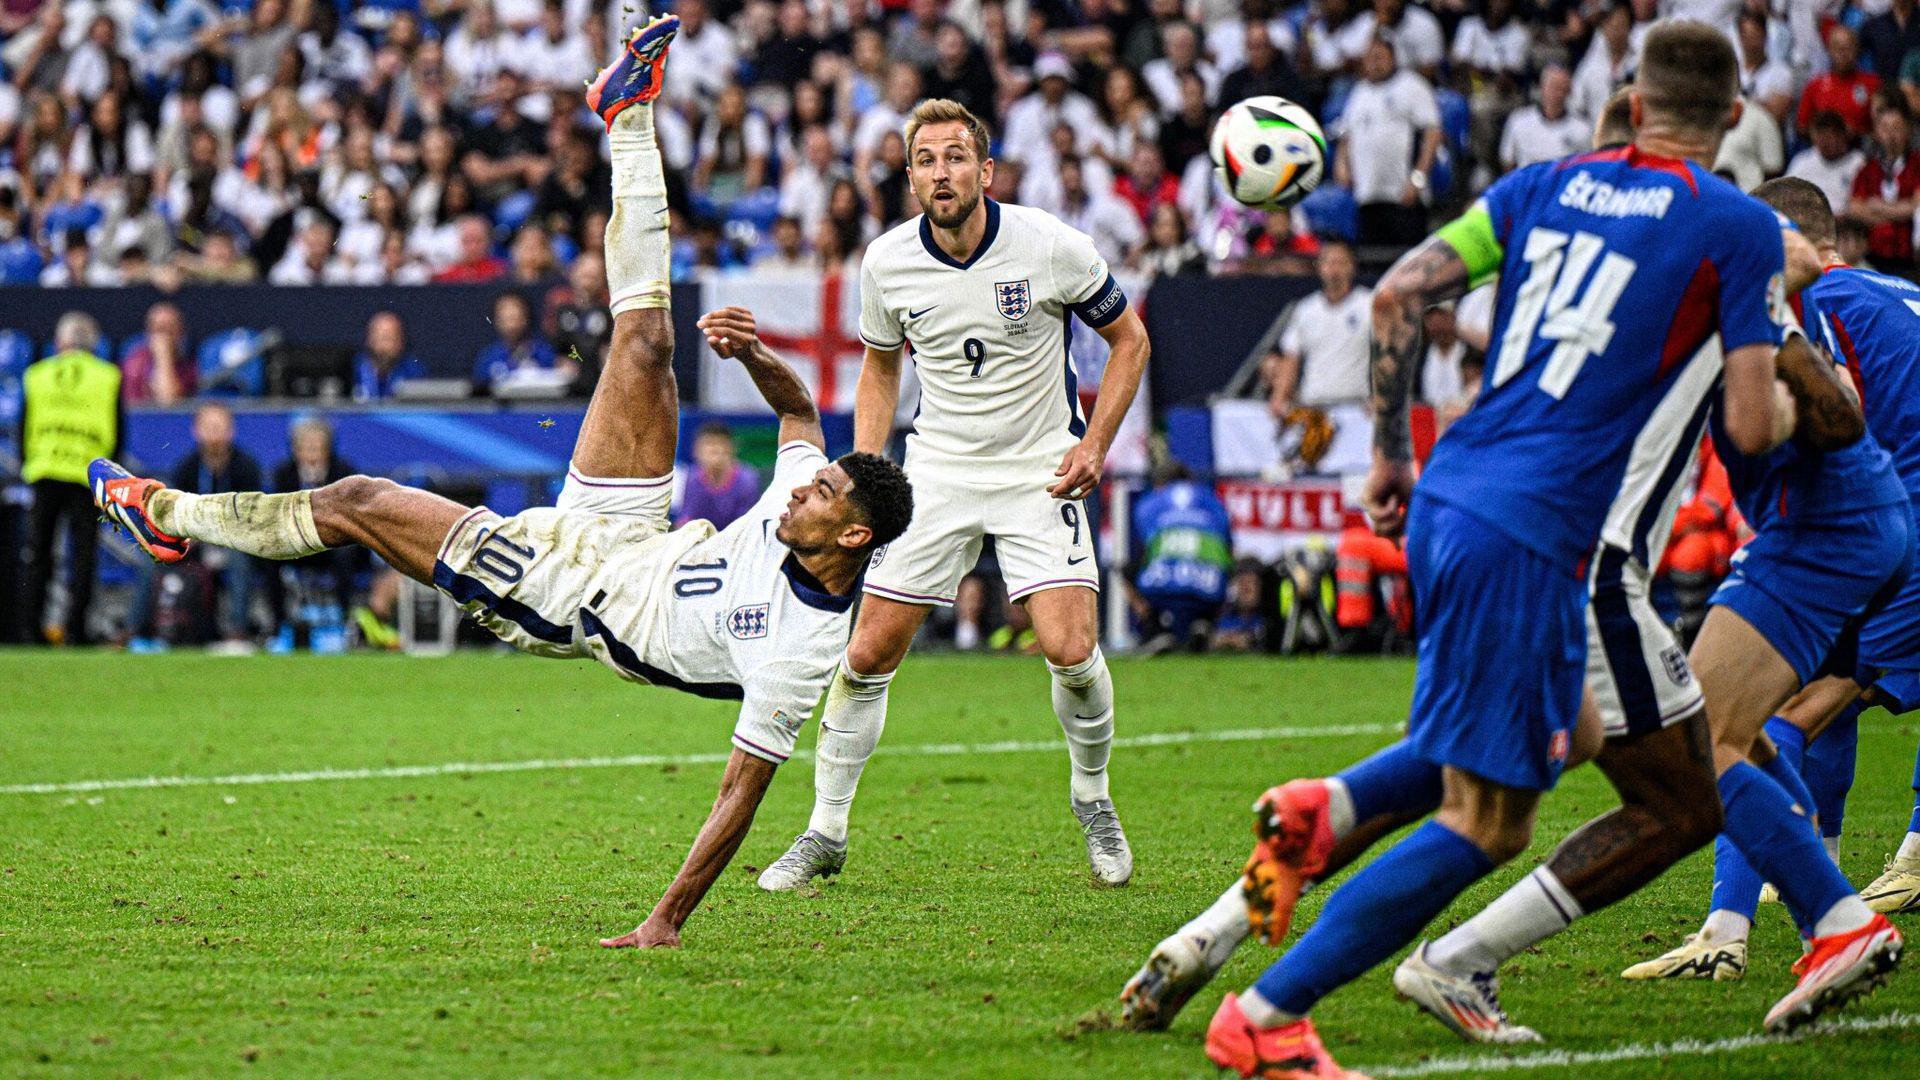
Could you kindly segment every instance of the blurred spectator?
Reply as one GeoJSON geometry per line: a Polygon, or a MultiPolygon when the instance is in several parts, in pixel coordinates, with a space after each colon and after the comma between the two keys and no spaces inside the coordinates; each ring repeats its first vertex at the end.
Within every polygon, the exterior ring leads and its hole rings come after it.
{"type": "Polygon", "coordinates": [[[57,260],[42,271],[39,282],[42,287],[112,287],[120,284],[120,278],[113,268],[94,259],[92,249],[85,232],[75,228],[67,233],[64,247],[57,260]]]}
{"type": "Polygon", "coordinates": [[[1335,574],[1336,587],[1335,622],[1342,638],[1335,647],[1340,652],[1378,651],[1396,638],[1404,639],[1412,633],[1413,607],[1405,552],[1396,540],[1378,536],[1362,524],[1343,529],[1337,544],[1335,574]]]}
{"type": "Polygon", "coordinates": [[[756,191],[766,184],[772,146],[771,131],[764,117],[749,110],[744,90],[736,84],[730,84],[721,91],[701,135],[697,162],[693,176],[693,188],[705,193],[718,207],[726,208],[744,194],[756,191]]]}
{"type": "Polygon", "coordinates": [[[1784,145],[1780,126],[1763,106],[1749,99],[1742,99],[1744,108],[1739,119],[1723,138],[1714,165],[1714,172],[1730,177],[1740,189],[1750,191],[1771,176],[1778,175],[1785,163],[1784,145]]]}
{"type": "Polygon", "coordinates": [[[116,456],[121,442],[120,371],[98,355],[100,330],[90,315],[72,311],[60,317],[55,330],[55,355],[29,365],[22,378],[23,402],[20,423],[21,480],[33,489],[24,606],[30,640],[81,644],[87,641],[86,621],[92,600],[98,544],[98,515],[90,494],[87,469],[94,458],[116,456]],[[48,586],[55,580],[56,548],[64,534],[67,602],[64,630],[50,629],[45,622],[48,586]]]}
{"type": "MultiPolygon", "coordinates": [[[[306,558],[272,563],[267,569],[267,594],[276,636],[286,635],[291,646],[288,624],[295,617],[290,604],[290,584],[301,586],[302,593],[323,588],[343,613],[351,609],[355,574],[360,554],[351,546],[335,548],[306,558]]],[[[289,458],[274,469],[270,491],[284,493],[311,490],[356,474],[357,470],[335,452],[333,427],[318,415],[307,415],[293,421],[289,427],[289,458]]]]}
{"type": "Polygon", "coordinates": [[[354,358],[353,396],[356,401],[365,402],[390,398],[396,384],[410,379],[425,378],[429,375],[427,367],[409,353],[405,324],[397,314],[380,311],[369,320],[364,348],[354,358]]]}
{"type": "MultiPolygon", "coordinates": [[[[1130,159],[1133,149],[1139,144],[1157,142],[1160,131],[1160,120],[1154,103],[1144,92],[1139,76],[1130,68],[1115,66],[1105,73],[1099,105],[1099,116],[1103,127],[1104,147],[1096,145],[1093,152],[1107,154],[1109,166],[1121,164],[1130,159]]],[[[1237,100],[1239,95],[1222,93],[1224,100],[1237,100]]]]}
{"type": "Polygon", "coordinates": [[[1555,160],[1587,148],[1592,128],[1587,121],[1570,113],[1567,105],[1572,78],[1564,67],[1552,64],[1542,73],[1537,102],[1510,115],[1500,142],[1499,161],[1504,172],[1542,161],[1555,160]]]}
{"type": "Polygon", "coordinates": [[[557,356],[577,357],[581,362],[596,368],[602,361],[602,353],[610,342],[612,326],[604,262],[600,254],[588,252],[577,257],[569,271],[569,285],[549,291],[544,325],[552,338],[557,356]]]}
{"type": "Polygon", "coordinates": [[[1873,119],[1873,136],[1866,145],[1866,160],[1856,176],[1846,214],[1870,226],[1869,251],[1875,263],[1894,274],[1911,269],[1913,261],[1913,219],[1920,200],[1920,154],[1911,149],[1912,123],[1903,98],[1891,94],[1877,102],[1873,119]]]}
{"type": "Polygon", "coordinates": [[[1257,561],[1244,559],[1236,563],[1229,582],[1225,604],[1216,623],[1210,642],[1211,651],[1240,653],[1264,651],[1268,648],[1268,626],[1263,610],[1265,570],[1257,561]]]}
{"type": "Polygon", "coordinates": [[[709,15],[707,0],[678,0],[673,11],[682,21],[673,46],[674,61],[669,67],[665,92],[670,99],[706,106],[712,104],[725,87],[732,84],[738,62],[739,51],[732,31],[709,15]]]}
{"type": "Polygon", "coordinates": [[[559,261],[555,253],[551,237],[541,224],[531,223],[523,226],[515,235],[509,251],[510,265],[508,279],[514,286],[543,289],[559,283],[562,277],[559,261]]]}
{"type": "Polygon", "coordinates": [[[1843,24],[1837,24],[1827,33],[1828,70],[1811,78],[1802,91],[1795,126],[1802,133],[1806,132],[1815,113],[1828,109],[1840,115],[1851,133],[1857,136],[1866,134],[1873,123],[1872,110],[1874,99],[1881,87],[1881,77],[1858,69],[1859,46],[1857,36],[1843,24]]]}
{"type": "Polygon", "coordinates": [[[145,318],[145,331],[125,353],[121,362],[121,391],[123,400],[130,403],[148,403],[164,406],[194,396],[198,373],[197,364],[188,344],[185,321],[178,307],[162,301],[149,308],[145,318]]]}
{"type": "Polygon", "coordinates": [[[382,237],[378,261],[372,264],[362,264],[355,267],[353,278],[356,284],[369,285],[396,285],[407,286],[429,284],[432,274],[429,267],[410,252],[405,235],[397,231],[389,231],[382,237]]]}
{"type": "Polygon", "coordinates": [[[1450,56],[1454,65],[1467,70],[1476,81],[1506,80],[1514,84],[1525,75],[1531,63],[1531,42],[1527,26],[1515,17],[1514,0],[1481,0],[1476,13],[1465,15],[1456,29],[1450,56]]]}
{"type": "Polygon", "coordinates": [[[379,263],[384,239],[391,233],[404,233],[404,220],[398,197],[393,186],[379,182],[366,192],[359,202],[365,208],[346,224],[336,244],[336,251],[349,267],[357,271],[364,266],[374,266],[379,263]]]}
{"type": "Polygon", "coordinates": [[[723,421],[711,420],[702,424],[696,433],[692,450],[695,466],[685,480],[677,526],[702,518],[721,530],[744,514],[760,496],[759,480],[755,471],[738,462],[733,432],[723,421]]]}
{"type": "Polygon", "coordinates": [[[1246,22],[1244,33],[1244,64],[1226,74],[1219,87],[1218,100],[1223,105],[1259,95],[1274,95],[1297,101],[1309,101],[1313,99],[1308,87],[1295,70],[1287,56],[1275,47],[1269,24],[1263,20],[1246,22]]]}
{"type": "Polygon", "coordinates": [[[584,38],[568,29],[565,0],[543,0],[538,25],[523,35],[508,55],[507,62],[527,80],[530,89],[547,89],[579,85],[584,73],[592,73],[600,62],[588,49],[584,38]]]}
{"type": "Polygon", "coordinates": [[[848,172],[837,160],[828,131],[823,125],[813,125],[802,134],[802,158],[786,163],[780,185],[779,210],[781,214],[798,219],[803,229],[811,231],[826,214],[828,194],[832,182],[848,172]]]}
{"type": "MultiPolygon", "coordinates": [[[[167,484],[177,490],[201,495],[264,490],[263,470],[255,459],[235,443],[235,420],[230,407],[209,401],[196,408],[191,428],[195,447],[172,468],[167,484]]],[[[251,645],[251,603],[257,560],[247,555],[201,543],[192,546],[190,558],[219,576],[227,599],[219,632],[226,645],[236,649],[251,645]]],[[[144,651],[154,631],[153,621],[161,569],[144,559],[138,564],[140,577],[129,616],[129,628],[135,650],[144,651]]]]}
{"type": "Polygon", "coordinates": [[[296,43],[312,77],[329,84],[335,94],[351,91],[372,73],[372,50],[357,33],[342,30],[339,24],[340,9],[331,4],[319,3],[311,6],[307,31],[299,35],[296,43]]]}
{"type": "Polygon", "coordinates": [[[437,272],[432,279],[437,283],[483,284],[496,281],[507,275],[509,264],[493,254],[488,224],[484,218],[476,214],[469,214],[456,220],[457,255],[451,264],[437,272]]]}
{"type": "Polygon", "coordinates": [[[1459,338],[1453,305],[1449,303],[1429,308],[1424,317],[1426,344],[1419,385],[1419,399],[1435,405],[1459,398],[1464,388],[1464,367],[1478,358],[1478,351],[1459,338]]]}
{"type": "Polygon", "coordinates": [[[1615,0],[1600,17],[1598,31],[1574,72],[1569,104],[1570,111],[1590,124],[1598,120],[1615,88],[1626,82],[1637,62],[1637,49],[1633,39],[1634,19],[1632,8],[1623,0],[1615,0]]]}
{"type": "Polygon", "coordinates": [[[1215,114],[1208,104],[1201,79],[1189,73],[1181,78],[1181,106],[1170,115],[1164,117],[1160,129],[1158,144],[1162,159],[1171,168],[1206,154],[1215,114]]]}
{"type": "Polygon", "coordinates": [[[887,71],[885,99],[856,114],[859,118],[852,137],[853,164],[855,175],[871,172],[874,159],[887,132],[902,130],[914,106],[921,98],[921,80],[916,69],[905,65],[895,65],[887,71]]]}
{"type": "Polygon", "coordinates": [[[1361,81],[1355,84],[1344,112],[1334,126],[1340,142],[1335,158],[1335,181],[1351,189],[1359,206],[1361,243],[1407,246],[1420,242],[1427,233],[1425,200],[1428,194],[1429,174],[1441,143],[1440,116],[1430,84],[1415,72],[1398,68],[1393,47],[1378,39],[1365,53],[1361,81]]]}
{"type": "Polygon", "coordinates": [[[1059,53],[1044,53],[1035,61],[1033,71],[1038,87],[1031,93],[1021,98],[1007,110],[1002,141],[1001,156],[1029,163],[1047,158],[1053,129],[1063,123],[1076,132],[1091,133],[1100,130],[1100,116],[1092,101],[1071,87],[1072,64],[1059,53]]]}
{"type": "Polygon", "coordinates": [[[68,165],[76,173],[91,180],[114,179],[151,170],[155,161],[151,131],[142,120],[128,118],[120,98],[111,94],[103,94],[94,100],[88,112],[88,121],[75,136],[68,165]]]}
{"type": "Polygon", "coordinates": [[[165,261],[171,252],[173,239],[171,226],[152,199],[152,180],[150,174],[140,173],[127,176],[123,195],[108,211],[100,230],[102,246],[107,250],[121,252],[137,248],[150,263],[157,264],[165,261]]]}
{"type": "Polygon", "coordinates": [[[611,210],[611,176],[609,168],[599,155],[597,138],[589,132],[574,129],[561,144],[554,167],[539,188],[532,216],[555,234],[578,238],[581,225],[590,209],[611,210]]]}
{"type": "Polygon", "coordinates": [[[855,176],[856,186],[863,179],[868,181],[861,195],[866,201],[869,214],[882,231],[906,219],[912,213],[918,212],[918,205],[912,196],[906,165],[906,151],[903,133],[889,130],[883,137],[878,151],[866,177],[855,176]]]}
{"type": "Polygon", "coordinates": [[[1765,109],[1776,126],[1784,124],[1792,110],[1795,79],[1791,67],[1783,60],[1769,55],[1768,22],[1764,13],[1745,8],[1738,15],[1738,50],[1740,62],[1740,88],[1742,96],[1756,103],[1765,109]]]}
{"type": "Polygon", "coordinates": [[[553,347],[535,328],[531,306],[525,297],[515,292],[505,292],[496,297],[492,307],[492,324],[499,338],[477,355],[472,378],[478,386],[493,388],[528,378],[534,373],[553,372],[557,366],[553,347]]]}
{"type": "Polygon", "coordinates": [[[1166,170],[1159,148],[1151,144],[1139,144],[1135,148],[1127,171],[1115,180],[1114,194],[1133,210],[1139,224],[1144,225],[1157,205],[1176,203],[1179,195],[1179,178],[1166,170]]]}
{"type": "Polygon", "coordinates": [[[312,215],[300,232],[298,241],[269,273],[268,282],[275,285],[309,286],[325,284],[345,284],[351,281],[350,269],[346,262],[333,256],[336,223],[322,216],[312,215]]]}
{"type": "Polygon", "coordinates": [[[1163,116],[1178,112],[1182,104],[1181,79],[1190,75],[1199,79],[1209,105],[1217,97],[1222,76],[1200,53],[1200,41],[1198,33],[1192,25],[1183,21],[1165,23],[1161,28],[1162,56],[1144,65],[1141,71],[1142,80],[1158,100],[1163,116]]]}
{"type": "Polygon", "coordinates": [[[1470,345],[1459,361],[1460,383],[1458,391],[1451,397],[1433,402],[1436,418],[1436,432],[1442,435],[1451,424],[1469,411],[1477,399],[1483,382],[1485,353],[1470,345]]]}
{"type": "Polygon", "coordinates": [[[781,0],[776,18],[776,31],[755,52],[752,63],[756,83],[780,86],[796,86],[811,75],[814,58],[823,44],[811,34],[811,18],[805,0],[781,0]]]}
{"type": "Polygon", "coordinates": [[[454,77],[454,97],[465,107],[485,98],[497,74],[505,67],[511,47],[509,38],[501,31],[493,4],[484,0],[467,5],[467,15],[446,39],[444,54],[447,67],[454,77]]]}
{"type": "Polygon", "coordinates": [[[1233,561],[1228,512],[1209,486],[1195,481],[1177,462],[1158,469],[1154,489],[1134,503],[1131,535],[1135,538],[1130,585],[1138,600],[1134,613],[1148,639],[1141,650],[1150,654],[1188,646],[1203,650],[1226,592],[1233,561]]]}
{"type": "Polygon", "coordinates": [[[1177,205],[1163,204],[1154,210],[1148,226],[1148,242],[1139,259],[1141,269],[1156,277],[1204,273],[1206,268],[1205,256],[1190,236],[1184,215],[1177,205]]]}
{"type": "Polygon", "coordinates": [[[1915,19],[1915,0],[1892,0],[1891,5],[1866,19],[1859,29],[1859,44],[1869,64],[1885,85],[1891,86],[1895,81],[1908,54],[1920,48],[1920,20],[1915,19]]]}
{"type": "MultiPolygon", "coordinates": [[[[1090,191],[1085,184],[1081,159],[1068,156],[1059,162],[1060,204],[1055,212],[1061,221],[1090,237],[1098,253],[1112,266],[1132,265],[1136,251],[1146,239],[1146,230],[1140,217],[1128,203],[1102,192],[1090,191]]],[[[1153,205],[1150,215],[1164,208],[1177,210],[1172,199],[1163,199],[1153,205]]],[[[1141,144],[1137,151],[1153,152],[1150,144],[1141,144]]]]}
{"type": "Polygon", "coordinates": [[[958,101],[983,118],[991,118],[998,113],[996,85],[986,57],[957,25],[951,22],[942,22],[935,33],[936,59],[927,68],[923,93],[927,96],[958,101]]]}
{"type": "Polygon", "coordinates": [[[805,276],[814,273],[815,265],[805,246],[805,233],[799,220],[790,216],[782,215],[775,220],[772,232],[773,251],[754,262],[754,272],[785,276],[805,276]]]}
{"type": "Polygon", "coordinates": [[[893,20],[888,43],[888,55],[896,63],[906,65],[924,71],[934,66],[939,58],[936,34],[940,19],[941,0],[907,0],[905,13],[893,20]]]}
{"type": "Polygon", "coordinates": [[[295,40],[298,30],[287,17],[285,0],[254,0],[250,13],[241,13],[240,9],[229,9],[222,33],[210,35],[207,42],[216,53],[225,57],[230,64],[234,88],[244,100],[251,101],[262,95],[270,86],[281,56],[295,40]]]}
{"type": "Polygon", "coordinates": [[[1321,250],[1318,239],[1310,233],[1295,228],[1296,213],[1291,210],[1272,210],[1257,213],[1255,220],[1259,223],[1248,239],[1244,258],[1239,267],[1243,272],[1300,275],[1312,273],[1316,257],[1321,250]]]}
{"type": "Polygon", "coordinates": [[[1806,180],[1821,188],[1837,214],[1845,210],[1851,197],[1854,179],[1865,163],[1865,155],[1852,147],[1845,121],[1833,111],[1823,111],[1813,116],[1810,125],[1812,145],[1796,154],[1786,170],[1786,175],[1806,180]]]}
{"type": "Polygon", "coordinates": [[[1342,242],[1330,242],[1323,247],[1316,268],[1322,288],[1297,303],[1275,347],[1261,367],[1270,391],[1269,404],[1274,417],[1285,419],[1296,405],[1324,406],[1365,402],[1369,389],[1370,289],[1355,286],[1356,266],[1352,250],[1342,242]]]}
{"type": "Polygon", "coordinates": [[[543,130],[519,110],[525,87],[518,73],[506,68],[496,76],[492,101],[475,116],[476,125],[465,137],[461,168],[482,198],[491,203],[520,190],[535,189],[545,177],[547,163],[543,130]]]}
{"type": "Polygon", "coordinates": [[[243,256],[233,233],[224,231],[217,231],[203,235],[197,252],[191,249],[177,258],[176,263],[188,282],[207,284],[249,284],[258,278],[257,268],[253,262],[243,256]]]}
{"type": "Polygon", "coordinates": [[[1438,20],[1426,9],[1402,0],[1373,0],[1371,8],[1355,17],[1340,34],[1340,48],[1347,62],[1358,67],[1364,78],[1368,53],[1376,40],[1389,44],[1394,56],[1395,66],[1416,72],[1430,82],[1437,77],[1439,65],[1446,57],[1445,38],[1438,20]]]}

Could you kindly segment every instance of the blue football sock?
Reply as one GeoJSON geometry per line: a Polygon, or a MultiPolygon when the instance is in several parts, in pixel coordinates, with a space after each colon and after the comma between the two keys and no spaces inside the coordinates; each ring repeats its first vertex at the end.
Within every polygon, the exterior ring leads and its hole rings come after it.
{"type": "Polygon", "coordinates": [[[1416,753],[1408,740],[1402,740],[1336,775],[1346,786],[1353,801],[1356,824],[1384,814],[1428,813],[1438,808],[1441,800],[1442,769],[1416,753]]]}
{"type": "Polygon", "coordinates": [[[1739,914],[1751,922],[1755,916],[1763,881],[1727,836],[1723,834],[1716,838],[1714,850],[1714,883],[1712,889],[1709,911],[1723,910],[1739,914]]]}
{"type": "Polygon", "coordinates": [[[1773,740],[1779,752],[1761,770],[1781,786],[1809,818],[1816,813],[1817,804],[1802,775],[1806,744],[1804,733],[1794,725],[1777,716],[1769,719],[1764,729],[1773,740]]]}
{"type": "Polygon", "coordinates": [[[1807,747],[1802,774],[1815,801],[1823,837],[1841,836],[1847,798],[1854,780],[1858,757],[1858,718],[1861,708],[1857,700],[1840,713],[1829,727],[1807,747]]]}
{"type": "Polygon", "coordinates": [[[1262,998],[1284,1012],[1304,1017],[1318,1000],[1361,975],[1405,946],[1464,889],[1494,869],[1494,863],[1474,844],[1436,822],[1428,821],[1341,886],[1329,899],[1311,929],[1254,984],[1262,998]]]}
{"type": "Polygon", "coordinates": [[[1856,893],[1830,859],[1806,816],[1793,810],[1793,797],[1769,776],[1747,762],[1739,762],[1720,776],[1719,789],[1725,809],[1724,832],[1764,879],[1775,884],[1804,937],[1810,937],[1816,921],[1842,900],[1856,893]]]}

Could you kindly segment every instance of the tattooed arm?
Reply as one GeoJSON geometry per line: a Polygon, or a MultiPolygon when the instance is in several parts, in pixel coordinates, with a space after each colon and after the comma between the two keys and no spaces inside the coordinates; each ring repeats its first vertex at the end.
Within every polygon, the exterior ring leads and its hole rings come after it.
{"type": "Polygon", "coordinates": [[[1384,536],[1398,535],[1404,525],[1404,516],[1413,486],[1409,409],[1421,363],[1422,321],[1427,308],[1466,293],[1473,275],[1456,242],[1455,226],[1450,226],[1398,260],[1377,285],[1372,300],[1371,375],[1374,428],[1374,464],[1362,497],[1375,531],[1384,536]]]}
{"type": "Polygon", "coordinates": [[[1776,377],[1786,385],[1796,404],[1796,432],[1809,447],[1822,451],[1834,451],[1853,444],[1865,434],[1866,426],[1854,389],[1840,375],[1839,370],[1825,353],[1802,335],[1793,334],[1775,356],[1776,377]]]}

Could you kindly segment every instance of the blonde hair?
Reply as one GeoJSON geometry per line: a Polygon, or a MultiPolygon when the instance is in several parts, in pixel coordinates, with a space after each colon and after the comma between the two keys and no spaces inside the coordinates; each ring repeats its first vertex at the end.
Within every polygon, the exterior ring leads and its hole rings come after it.
{"type": "Polygon", "coordinates": [[[953,100],[936,98],[923,100],[915,106],[906,124],[904,132],[907,151],[911,155],[916,134],[924,125],[957,122],[964,125],[976,148],[977,157],[983,161],[989,157],[990,139],[986,125],[965,106],[953,100]]]}

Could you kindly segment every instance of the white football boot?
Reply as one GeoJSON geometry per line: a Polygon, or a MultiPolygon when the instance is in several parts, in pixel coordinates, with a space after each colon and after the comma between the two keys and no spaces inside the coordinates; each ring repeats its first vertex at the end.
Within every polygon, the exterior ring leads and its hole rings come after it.
{"type": "Polygon", "coordinates": [[[1497,974],[1487,973],[1462,978],[1439,969],[1426,960],[1425,953],[1429,943],[1424,941],[1395,969],[1393,981],[1397,991],[1462,1038],[1474,1042],[1505,1045],[1543,1042],[1542,1038],[1535,1030],[1512,1022],[1499,1002],[1497,974]]]}

